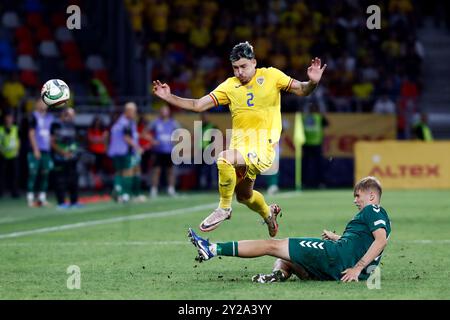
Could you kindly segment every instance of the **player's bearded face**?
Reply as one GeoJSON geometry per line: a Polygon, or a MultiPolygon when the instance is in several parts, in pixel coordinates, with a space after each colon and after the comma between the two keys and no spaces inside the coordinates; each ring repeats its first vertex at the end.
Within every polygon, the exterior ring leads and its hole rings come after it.
{"type": "Polygon", "coordinates": [[[235,77],[237,77],[242,84],[245,84],[249,82],[253,77],[256,71],[256,60],[254,59],[250,59],[242,58],[234,62],[232,62],[232,65],[235,77]]]}

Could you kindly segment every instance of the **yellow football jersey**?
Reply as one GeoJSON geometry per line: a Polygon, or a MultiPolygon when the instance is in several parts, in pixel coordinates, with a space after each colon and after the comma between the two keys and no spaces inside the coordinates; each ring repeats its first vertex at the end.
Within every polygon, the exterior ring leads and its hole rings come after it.
{"type": "Polygon", "coordinates": [[[275,144],[279,140],[282,128],[280,99],[280,90],[289,91],[293,79],[274,67],[268,68],[257,68],[255,75],[247,84],[242,85],[238,78],[234,77],[230,77],[209,94],[216,105],[228,105],[231,113],[233,131],[230,143],[230,147],[246,147],[253,144],[251,136],[256,132],[258,136],[258,144],[264,143],[262,147],[275,144]],[[262,133],[266,132],[265,137],[262,133]]]}

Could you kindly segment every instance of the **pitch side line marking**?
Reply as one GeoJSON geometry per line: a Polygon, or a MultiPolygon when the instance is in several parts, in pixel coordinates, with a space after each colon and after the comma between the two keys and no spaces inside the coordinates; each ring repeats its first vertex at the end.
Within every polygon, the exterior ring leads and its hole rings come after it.
{"type": "MultiPolygon", "coordinates": [[[[99,203],[92,206],[88,204],[83,208],[78,209],[58,210],[55,206],[52,212],[48,212],[43,213],[39,212],[39,208],[30,209],[29,213],[25,215],[18,217],[13,215],[7,216],[0,218],[0,224],[20,222],[26,221],[38,218],[49,218],[59,216],[64,216],[68,215],[72,216],[82,214],[98,211],[103,211],[109,209],[118,208],[119,204],[111,201],[106,203],[99,203]]],[[[167,196],[162,196],[156,199],[152,199],[152,204],[160,204],[168,201],[169,197],[167,196]]],[[[191,195],[186,195],[182,194],[175,199],[186,199],[194,197],[200,197],[204,194],[191,195]]],[[[145,205],[145,203],[136,203],[137,206],[145,205]]],[[[123,204],[121,205],[125,206],[128,204],[123,204]]]]}
{"type": "MultiPolygon", "coordinates": [[[[85,227],[88,226],[100,225],[119,222],[127,221],[140,220],[150,218],[165,217],[175,215],[185,214],[197,211],[195,210],[211,209],[217,207],[217,202],[213,203],[197,206],[186,209],[177,209],[153,213],[146,213],[128,216],[121,216],[113,218],[82,222],[71,224],[29,230],[13,232],[12,233],[0,234],[0,239],[15,238],[28,235],[44,233],[85,227]]],[[[277,195],[277,198],[289,198],[301,194],[295,191],[291,192],[281,193],[277,195]]]]}
{"type": "MultiPolygon", "coordinates": [[[[0,224],[12,223],[28,221],[34,219],[42,217],[43,218],[50,218],[58,216],[65,216],[70,215],[70,216],[89,213],[89,212],[102,211],[118,207],[118,204],[109,202],[110,203],[101,204],[91,207],[90,208],[89,203],[85,208],[70,210],[60,210],[58,211],[55,207],[55,211],[53,212],[40,213],[38,209],[34,209],[33,208],[34,212],[23,216],[17,217],[12,215],[0,218],[0,224]]],[[[298,191],[289,191],[287,192],[281,192],[272,196],[278,199],[290,198],[294,196],[300,196],[302,192],[298,191]]],[[[182,194],[175,199],[192,199],[192,197],[196,197],[196,198],[204,196],[205,194],[186,195],[182,194]]],[[[159,198],[151,200],[152,202],[159,204],[168,201],[168,197],[163,196],[159,198]]]]}
{"type": "Polygon", "coordinates": [[[47,242],[44,241],[40,242],[20,242],[0,243],[0,247],[18,247],[41,246],[135,246],[168,245],[192,245],[187,239],[184,241],[107,241],[103,242],[95,241],[78,241],[56,242],[51,241],[47,242]]]}
{"type": "Polygon", "coordinates": [[[15,238],[29,235],[38,234],[57,231],[67,230],[85,227],[90,226],[101,225],[119,222],[139,220],[150,218],[155,218],[172,216],[177,215],[190,213],[205,209],[211,209],[216,207],[218,203],[211,203],[209,204],[201,205],[188,208],[184,208],[165,211],[153,213],[146,213],[127,216],[121,216],[113,218],[89,221],[50,227],[21,231],[14,232],[5,234],[0,234],[0,239],[15,238]]]}

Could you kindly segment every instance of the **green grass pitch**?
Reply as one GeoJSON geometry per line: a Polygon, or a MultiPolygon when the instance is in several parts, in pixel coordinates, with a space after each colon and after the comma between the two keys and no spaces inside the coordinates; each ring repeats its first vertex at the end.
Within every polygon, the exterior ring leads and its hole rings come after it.
{"type": "MultiPolygon", "coordinates": [[[[383,196],[382,204],[389,214],[392,222],[392,233],[382,260],[380,289],[369,290],[365,282],[353,283],[301,281],[294,277],[285,283],[257,284],[250,282],[253,274],[271,271],[274,258],[243,259],[224,257],[198,264],[194,259],[196,251],[187,238],[187,227],[198,229],[198,224],[216,205],[217,193],[185,194],[176,199],[161,197],[143,204],[120,205],[113,203],[102,203],[90,205],[83,209],[58,211],[54,208],[27,209],[25,201],[1,200],[0,205],[0,299],[278,299],[448,299],[450,295],[448,283],[450,276],[450,199],[448,191],[387,191],[383,196]],[[73,264],[80,268],[81,289],[67,289],[67,268],[73,264]]],[[[293,236],[320,237],[323,227],[341,233],[346,224],[356,213],[351,190],[323,191],[286,192],[267,198],[268,203],[277,202],[283,209],[278,238],[293,236]]],[[[240,204],[235,203],[233,217],[207,236],[214,241],[267,238],[267,227],[261,224],[259,216],[240,204]]]]}

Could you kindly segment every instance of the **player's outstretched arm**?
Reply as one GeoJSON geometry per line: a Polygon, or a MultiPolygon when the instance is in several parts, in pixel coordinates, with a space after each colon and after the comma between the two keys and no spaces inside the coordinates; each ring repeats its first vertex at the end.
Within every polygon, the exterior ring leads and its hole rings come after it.
{"type": "Polygon", "coordinates": [[[291,92],[299,96],[308,96],[317,86],[327,65],[325,64],[321,67],[321,60],[317,57],[312,60],[311,65],[307,68],[307,73],[309,81],[305,82],[301,82],[294,79],[291,86],[290,91],[291,92]]]}
{"type": "Polygon", "coordinates": [[[344,282],[358,281],[358,277],[362,270],[366,267],[377,257],[381,254],[387,244],[386,230],[384,228],[380,228],[372,232],[374,236],[375,240],[371,245],[364,256],[359,260],[353,268],[348,268],[342,272],[343,276],[341,279],[344,282]]]}
{"type": "Polygon", "coordinates": [[[202,112],[207,110],[215,106],[213,99],[208,95],[205,96],[199,99],[192,99],[182,98],[175,95],[171,93],[170,88],[166,83],[162,83],[158,80],[153,81],[153,93],[160,98],[170,104],[186,110],[197,112],[202,112]]]}

